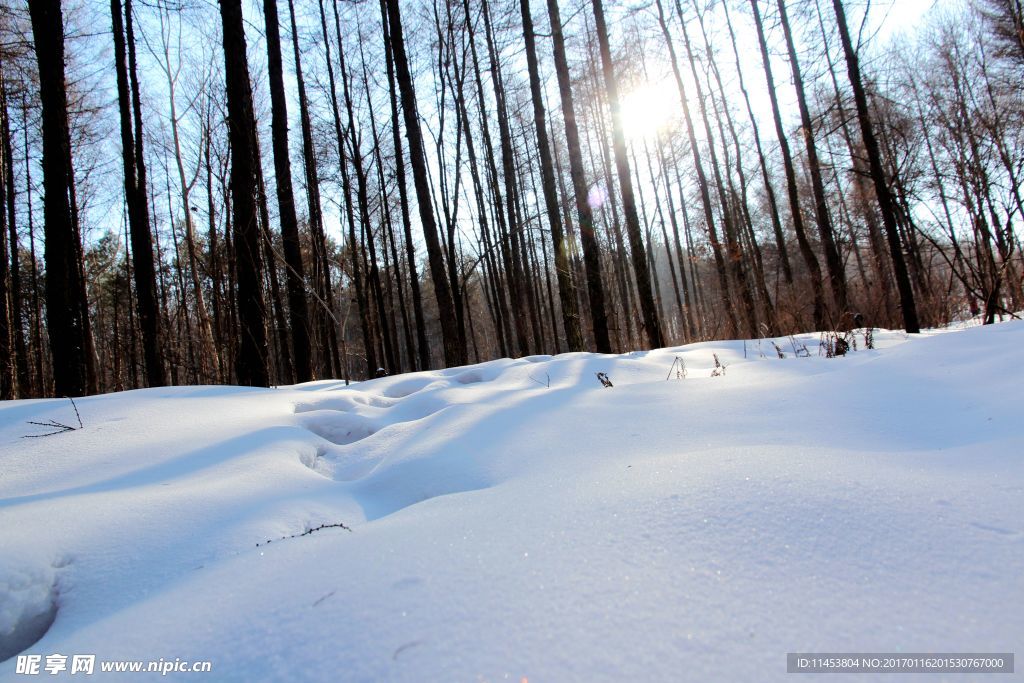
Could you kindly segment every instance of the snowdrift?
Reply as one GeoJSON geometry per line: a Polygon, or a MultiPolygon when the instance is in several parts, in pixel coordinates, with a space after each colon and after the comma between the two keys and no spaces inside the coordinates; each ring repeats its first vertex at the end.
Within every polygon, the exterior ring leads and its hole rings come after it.
{"type": "Polygon", "coordinates": [[[614,356],[583,354],[532,357],[376,379],[346,387],[335,380],[281,388],[189,387],[134,391],[77,400],[84,428],[49,436],[32,422],[75,420],[68,400],[17,401],[0,405],[0,660],[0,680],[29,680],[15,673],[16,653],[95,654],[98,661],[210,661],[213,672],[170,674],[177,680],[423,681],[784,680],[787,652],[1010,652],[1024,640],[1024,432],[1021,428],[1024,322],[915,336],[875,330],[875,347],[828,359],[819,353],[819,336],[710,343],[614,356]]]}

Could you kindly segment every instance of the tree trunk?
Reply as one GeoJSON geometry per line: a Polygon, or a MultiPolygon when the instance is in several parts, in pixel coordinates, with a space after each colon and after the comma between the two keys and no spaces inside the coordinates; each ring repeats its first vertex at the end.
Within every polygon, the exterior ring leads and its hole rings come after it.
{"type": "Polygon", "coordinates": [[[20,398],[25,398],[30,394],[31,386],[26,339],[20,255],[17,225],[12,133],[9,114],[7,82],[0,63],[0,136],[2,136],[3,176],[6,197],[7,225],[0,225],[0,230],[7,229],[9,233],[10,271],[11,292],[10,297],[10,319],[14,348],[16,395],[20,398]]]}
{"type": "Polygon", "coordinates": [[[351,158],[357,181],[357,198],[362,232],[369,252],[370,260],[368,274],[368,283],[374,299],[383,344],[385,371],[389,374],[398,372],[399,366],[392,334],[392,327],[385,307],[378,265],[376,244],[369,212],[369,196],[366,171],[364,165],[355,118],[353,102],[349,86],[350,76],[347,69],[341,36],[340,18],[335,1],[333,8],[339,63],[347,116],[351,158]]]}
{"type": "Polygon", "coordinates": [[[580,321],[573,289],[569,262],[558,203],[557,191],[548,139],[536,51],[534,29],[528,0],[520,0],[523,27],[540,162],[543,192],[551,230],[559,295],[562,311],[562,320],[569,351],[583,351],[584,345],[580,321]]]}
{"type": "Polygon", "coordinates": [[[853,47],[841,0],[832,0],[843,48],[864,144],[868,155],[869,165],[885,227],[899,292],[905,328],[908,333],[920,333],[920,328],[914,296],[900,242],[892,197],[884,173],[878,141],[875,136],[869,112],[857,55],[853,47]]]}
{"type": "MultiPolygon", "coordinates": [[[[731,299],[728,274],[716,227],[709,186],[689,107],[689,101],[678,62],[661,0],[657,0],[656,4],[658,12],[659,23],[669,55],[683,113],[697,177],[702,206],[713,253],[719,283],[722,312],[727,318],[729,326],[727,333],[730,337],[738,332],[738,325],[731,299]]],[[[685,203],[681,200],[681,204],[685,207],[685,203]]]]}
{"type": "Polygon", "coordinates": [[[386,19],[389,23],[392,49],[410,152],[410,158],[421,221],[438,307],[443,339],[445,362],[448,367],[466,363],[466,349],[464,344],[460,344],[452,295],[446,273],[432,205],[422,138],[419,126],[415,91],[406,54],[398,0],[386,0],[386,19]]]}
{"type": "Polygon", "coordinates": [[[7,166],[6,155],[0,156],[0,400],[9,400],[17,397],[17,391],[15,375],[14,356],[12,352],[12,344],[14,327],[11,306],[11,289],[9,255],[7,247],[7,195],[6,170],[7,166]]]}
{"type": "Polygon", "coordinates": [[[396,179],[398,187],[406,257],[416,330],[418,369],[425,370],[430,368],[430,350],[426,337],[422,298],[411,226],[403,147],[401,139],[398,100],[396,92],[395,71],[391,38],[386,15],[385,0],[381,0],[382,26],[384,35],[386,70],[389,87],[389,101],[391,117],[396,179]]]}
{"type": "Polygon", "coordinates": [[[124,9],[128,30],[128,46],[126,50],[121,4],[119,0],[111,0],[119,106],[120,112],[125,195],[132,248],[133,272],[136,288],[136,302],[143,341],[143,353],[146,379],[148,386],[163,386],[166,382],[166,373],[163,362],[161,326],[157,297],[152,235],[150,226],[146,182],[145,159],[141,148],[143,144],[141,120],[135,120],[133,129],[133,113],[137,117],[142,104],[139,100],[134,55],[134,34],[132,30],[131,0],[126,0],[124,9]],[[129,109],[130,86],[133,111],[129,109]]]}
{"type": "Polygon", "coordinates": [[[820,265],[806,234],[799,197],[796,175],[792,155],[781,116],[774,77],[760,12],[757,4],[758,0],[750,0],[751,7],[760,48],[769,97],[771,102],[774,123],[783,159],[792,222],[802,256],[809,272],[813,296],[813,319],[816,329],[822,330],[826,327],[823,283],[820,265]]]}
{"type": "MultiPolygon", "coordinates": [[[[744,256],[734,215],[735,195],[732,189],[732,183],[727,163],[725,169],[727,183],[723,181],[722,172],[716,149],[715,139],[708,116],[703,87],[696,68],[696,60],[689,37],[680,1],[675,0],[685,47],[697,97],[698,108],[703,125],[708,145],[708,154],[718,196],[723,228],[725,234],[729,269],[732,275],[734,287],[739,298],[738,308],[746,327],[745,334],[751,338],[757,337],[757,328],[753,298],[747,278],[744,256]]],[[[726,150],[723,130],[720,117],[716,117],[723,146],[726,150]]],[[[714,103],[713,95],[709,99],[714,103]]]]}
{"type": "Polygon", "coordinates": [[[291,338],[296,381],[302,383],[312,380],[311,351],[304,265],[302,260],[292,181],[288,137],[288,121],[287,104],[284,88],[282,58],[277,0],[264,0],[264,13],[268,59],[268,73],[272,111],[272,143],[283,252],[287,271],[286,280],[291,338]]]}
{"type": "MultiPolygon", "coordinates": [[[[343,131],[340,108],[337,98],[336,78],[331,55],[330,40],[323,0],[319,0],[318,4],[325,58],[328,76],[328,87],[338,154],[338,168],[342,186],[343,214],[342,218],[348,229],[348,247],[352,271],[352,280],[355,290],[367,370],[365,378],[369,379],[374,377],[378,366],[369,305],[364,285],[359,242],[356,237],[355,222],[355,210],[352,199],[351,184],[347,169],[348,161],[345,135],[343,131]]],[[[346,77],[343,71],[342,78],[346,77]]]]}
{"type": "Polygon", "coordinates": [[[234,236],[233,240],[238,306],[239,335],[235,367],[237,380],[241,385],[267,386],[269,382],[266,319],[263,284],[260,229],[257,217],[256,141],[254,137],[255,125],[244,32],[241,0],[220,0],[221,9],[231,164],[231,187],[234,236]]]}
{"type": "MultiPolygon", "coordinates": [[[[506,251],[506,273],[518,343],[522,354],[530,354],[530,344],[526,335],[528,319],[535,318],[535,308],[532,303],[530,283],[525,280],[522,241],[522,228],[518,210],[519,199],[510,128],[510,120],[500,73],[500,66],[491,30],[488,7],[486,0],[482,6],[488,55],[499,130],[499,139],[504,187],[504,210],[506,231],[502,236],[506,251]]],[[[533,342],[538,343],[539,330],[533,325],[533,342]]],[[[464,0],[463,5],[469,17],[469,0],[464,0]]]]}
{"type": "Polygon", "coordinates": [[[776,0],[779,10],[781,25],[787,47],[802,126],[802,131],[808,157],[808,162],[815,205],[815,213],[826,262],[832,292],[836,306],[834,324],[845,325],[844,318],[850,315],[845,274],[835,241],[834,232],[825,194],[817,148],[814,137],[814,129],[809,110],[801,70],[786,11],[784,0],[776,0]]]}
{"type": "Polygon", "coordinates": [[[292,38],[303,145],[303,155],[310,236],[313,254],[312,265],[313,292],[317,302],[311,322],[312,332],[321,350],[320,370],[336,377],[341,375],[343,371],[341,359],[338,355],[337,327],[334,311],[334,301],[320,199],[318,166],[313,144],[311,119],[302,68],[293,0],[288,0],[292,31],[292,38]]]}
{"type": "Polygon", "coordinates": [[[611,112],[613,151],[624,211],[627,235],[629,240],[638,297],[649,348],[661,348],[664,344],[659,317],[652,290],[648,261],[641,231],[634,193],[621,116],[618,92],[618,82],[614,71],[602,0],[592,0],[597,35],[601,56],[603,77],[611,112]]]}
{"type": "Polygon", "coordinates": [[[744,77],[736,39],[727,3],[723,3],[728,31],[735,60],[739,86],[744,99],[749,121],[750,120],[761,173],[767,197],[772,225],[784,278],[787,285],[793,286],[793,275],[782,227],[777,198],[770,178],[757,119],[753,110],[744,77]]]}
{"type": "Polygon", "coordinates": [[[57,395],[80,396],[88,391],[85,304],[80,300],[84,291],[78,260],[77,234],[74,226],[69,196],[70,188],[70,145],[64,67],[64,34],[60,0],[38,0],[29,4],[38,67],[42,120],[44,211],[47,322],[53,365],[54,389],[57,395]]]}

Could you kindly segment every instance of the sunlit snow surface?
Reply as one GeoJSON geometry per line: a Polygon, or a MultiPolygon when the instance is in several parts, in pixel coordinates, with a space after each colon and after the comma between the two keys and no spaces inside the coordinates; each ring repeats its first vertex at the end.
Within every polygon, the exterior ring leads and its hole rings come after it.
{"type": "MultiPolygon", "coordinates": [[[[178,680],[453,681],[639,681],[786,680],[786,652],[1019,652],[1024,631],[1024,323],[915,335],[876,331],[876,350],[859,349],[844,358],[819,357],[818,335],[798,337],[812,357],[795,357],[790,338],[759,343],[718,342],[616,356],[585,354],[533,357],[378,379],[346,387],[335,380],[279,389],[192,387],[135,391],[78,400],[84,429],[42,438],[30,421],[76,422],[67,399],[0,403],[0,644],[19,649],[45,631],[28,653],[96,654],[99,660],[211,660],[214,672],[178,674],[178,680]],[[687,377],[666,379],[677,356],[685,362],[687,377]],[[728,370],[712,378],[715,352],[728,370]],[[615,386],[603,388],[596,373],[606,372],[615,386]],[[296,537],[312,527],[347,524],[296,537]]],[[[19,680],[13,657],[0,665],[0,680],[19,680]]]]}

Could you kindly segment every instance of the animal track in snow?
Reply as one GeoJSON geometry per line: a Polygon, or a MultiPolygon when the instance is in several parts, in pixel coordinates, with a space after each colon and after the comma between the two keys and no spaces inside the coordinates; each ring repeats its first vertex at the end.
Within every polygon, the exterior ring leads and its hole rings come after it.
{"type": "MultiPolygon", "coordinates": [[[[375,435],[433,415],[448,407],[449,403],[428,394],[421,394],[398,403],[393,401],[380,401],[378,397],[367,395],[368,400],[352,400],[348,395],[314,403],[306,403],[296,407],[297,420],[302,427],[329,443],[321,443],[310,450],[298,453],[303,465],[324,477],[338,481],[354,481],[367,476],[385,457],[388,451],[379,442],[376,446],[356,447],[355,445],[375,435]],[[372,407],[384,404],[388,407],[372,407]]],[[[395,432],[394,436],[401,438],[401,432],[395,432]]]]}
{"type": "Polygon", "coordinates": [[[464,385],[474,384],[486,381],[480,372],[475,370],[464,372],[454,377],[454,379],[457,383],[464,385]]]}
{"type": "Polygon", "coordinates": [[[436,381],[436,379],[428,376],[412,376],[388,385],[382,392],[383,396],[397,399],[404,398],[420,391],[436,381]]]}
{"type": "Polygon", "coordinates": [[[58,593],[56,571],[65,564],[55,562],[47,566],[34,566],[16,565],[5,562],[0,568],[0,595],[3,599],[0,603],[0,662],[8,659],[32,646],[44,636],[56,619],[58,608],[58,593]]]}
{"type": "Polygon", "coordinates": [[[379,429],[374,420],[358,413],[350,413],[333,410],[316,410],[304,412],[302,422],[304,427],[315,434],[336,445],[346,445],[362,440],[376,433],[379,429]]]}
{"type": "Polygon", "coordinates": [[[341,412],[359,411],[364,408],[389,408],[395,405],[396,401],[382,396],[361,392],[347,391],[338,395],[323,399],[296,403],[294,410],[296,414],[304,413],[322,410],[329,410],[341,412]]]}

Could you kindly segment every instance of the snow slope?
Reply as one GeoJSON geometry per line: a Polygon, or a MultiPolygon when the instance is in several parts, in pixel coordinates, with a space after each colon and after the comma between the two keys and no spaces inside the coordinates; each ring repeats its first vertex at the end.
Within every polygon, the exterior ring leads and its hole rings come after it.
{"type": "MultiPolygon", "coordinates": [[[[275,389],[199,387],[133,391],[78,400],[84,429],[42,438],[21,438],[44,431],[26,421],[75,420],[67,400],[22,401],[0,404],[0,652],[96,654],[99,660],[210,660],[213,672],[172,674],[169,679],[233,681],[573,681],[784,680],[787,652],[1019,652],[1024,635],[1024,437],[1021,427],[1024,323],[916,336],[877,331],[877,347],[832,360],[817,355],[818,336],[801,337],[812,357],[795,358],[790,339],[778,340],[786,359],[767,343],[715,342],[619,356],[576,354],[534,357],[378,379],[347,387],[332,381],[275,389]],[[665,380],[676,356],[686,361],[687,378],[665,380]],[[715,353],[728,366],[724,375],[711,378],[715,353]],[[603,388],[594,373],[607,372],[615,386],[603,388]]],[[[13,657],[0,664],[0,680],[20,680],[13,657]]]]}

